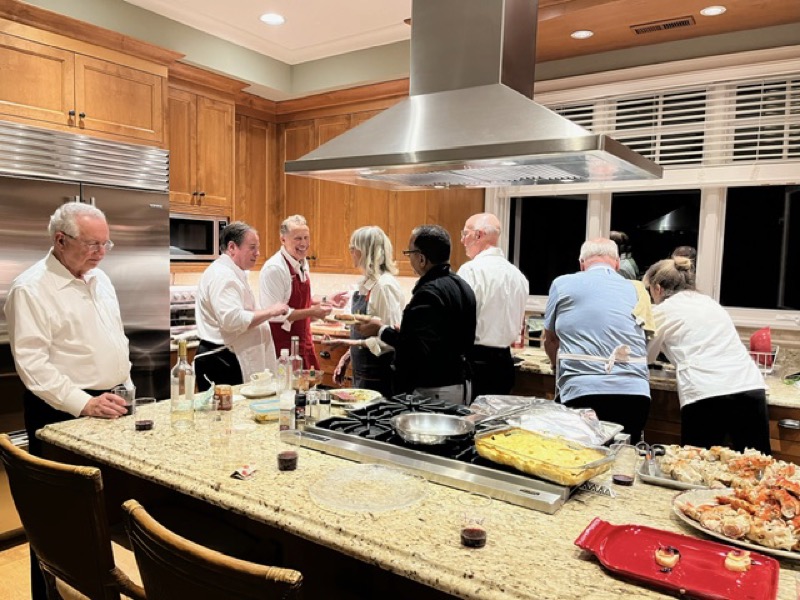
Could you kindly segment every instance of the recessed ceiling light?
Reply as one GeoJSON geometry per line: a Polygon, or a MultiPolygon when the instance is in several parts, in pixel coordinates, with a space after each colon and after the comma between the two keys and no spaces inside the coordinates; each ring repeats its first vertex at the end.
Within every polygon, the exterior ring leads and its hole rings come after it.
{"type": "Polygon", "coordinates": [[[709,6],[701,10],[700,13],[704,16],[717,16],[723,14],[727,10],[725,6],[717,5],[709,6]]]}
{"type": "Polygon", "coordinates": [[[570,37],[577,39],[587,39],[593,36],[595,32],[588,30],[577,30],[570,34],[570,37]]]}
{"type": "Polygon", "coordinates": [[[282,15],[275,13],[268,13],[261,15],[260,20],[265,23],[269,25],[280,25],[284,23],[285,19],[282,15]]]}

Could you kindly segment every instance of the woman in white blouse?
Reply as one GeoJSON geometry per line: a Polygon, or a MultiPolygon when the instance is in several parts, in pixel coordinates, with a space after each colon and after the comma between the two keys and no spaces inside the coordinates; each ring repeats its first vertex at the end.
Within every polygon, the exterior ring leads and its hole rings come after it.
{"type": "Polygon", "coordinates": [[[681,408],[681,443],[707,448],[716,445],[729,446],[739,452],[751,447],[765,454],[770,454],[768,412],[763,377],[741,340],[729,315],[717,302],[695,290],[695,274],[691,260],[683,256],[660,261],[649,268],[643,280],[649,290],[654,303],[653,310],[657,331],[648,345],[648,358],[651,362],[662,351],[676,368],[676,379],[681,408]]]}
{"type": "MultiPolygon", "coordinates": [[[[395,276],[397,272],[391,242],[382,229],[376,226],[366,226],[358,229],[351,235],[349,248],[354,267],[359,268],[364,275],[351,299],[350,312],[354,314],[366,314],[378,319],[385,325],[392,327],[400,325],[404,303],[404,295],[395,276]]],[[[351,334],[350,348],[340,361],[335,374],[335,381],[342,383],[348,362],[352,361],[354,387],[376,390],[387,398],[392,396],[392,363],[394,356],[392,349],[373,337],[368,341],[362,338],[353,330],[351,334]]]]}

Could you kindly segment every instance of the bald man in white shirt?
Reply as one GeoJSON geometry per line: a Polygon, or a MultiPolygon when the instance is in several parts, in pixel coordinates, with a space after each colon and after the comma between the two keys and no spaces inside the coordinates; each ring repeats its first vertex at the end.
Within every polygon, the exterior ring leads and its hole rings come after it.
{"type": "Polygon", "coordinates": [[[468,357],[472,372],[472,383],[473,397],[489,394],[507,395],[514,386],[515,372],[510,347],[520,334],[523,323],[529,290],[529,284],[523,273],[507,260],[503,252],[498,246],[502,228],[497,217],[490,213],[479,213],[468,218],[461,234],[461,240],[471,261],[463,265],[457,273],[473,288],[477,302],[477,324],[475,344],[468,357]]]}

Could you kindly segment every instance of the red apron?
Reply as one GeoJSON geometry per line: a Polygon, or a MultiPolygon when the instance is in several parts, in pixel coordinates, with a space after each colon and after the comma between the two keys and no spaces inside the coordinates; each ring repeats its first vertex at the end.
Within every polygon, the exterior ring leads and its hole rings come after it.
{"type": "MultiPolygon", "coordinates": [[[[320,365],[314,349],[309,318],[293,321],[289,332],[284,330],[281,323],[269,322],[277,356],[283,348],[291,349],[291,336],[298,336],[300,341],[300,355],[303,359],[304,368],[308,369],[313,368],[319,370],[320,365]]],[[[311,294],[310,277],[306,277],[306,282],[301,281],[299,275],[293,268],[289,261],[283,256],[291,275],[291,293],[287,305],[293,309],[303,309],[311,307],[311,294]]]]}

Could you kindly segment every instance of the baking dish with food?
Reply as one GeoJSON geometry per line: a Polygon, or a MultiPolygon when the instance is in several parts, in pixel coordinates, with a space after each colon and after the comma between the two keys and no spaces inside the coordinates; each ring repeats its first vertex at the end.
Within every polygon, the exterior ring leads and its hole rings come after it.
{"type": "Polygon", "coordinates": [[[608,447],[589,445],[566,439],[562,437],[512,427],[504,429],[496,429],[475,435],[476,451],[483,457],[497,463],[511,466],[522,472],[565,486],[577,486],[609,470],[615,459],[613,452],[608,447]]]}

